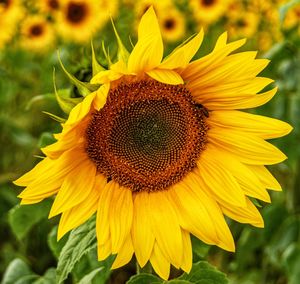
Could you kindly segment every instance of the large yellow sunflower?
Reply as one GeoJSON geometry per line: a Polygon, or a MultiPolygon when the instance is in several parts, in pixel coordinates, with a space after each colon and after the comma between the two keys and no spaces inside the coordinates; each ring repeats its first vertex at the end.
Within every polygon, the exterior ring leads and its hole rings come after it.
{"type": "Polygon", "coordinates": [[[49,217],[61,214],[58,232],[58,238],[84,222],[96,212],[97,216],[96,226],[99,260],[103,260],[111,254],[117,254],[112,269],[129,263],[134,253],[141,268],[149,261],[158,275],[165,279],[169,276],[170,264],[189,273],[192,263],[191,233],[209,245],[216,245],[228,251],[235,251],[234,242],[224,216],[258,227],[264,227],[263,219],[250,198],[256,198],[270,203],[270,197],[266,189],[281,190],[280,186],[265,166],[281,162],[287,158],[282,152],[265,140],[283,136],[290,132],[291,128],[287,123],[263,116],[245,113],[239,110],[260,106],[270,100],[276,93],[276,88],[258,93],[274,81],[263,77],[256,77],[267,65],[269,61],[265,59],[255,59],[256,52],[231,53],[244,44],[245,40],[227,43],[227,33],[220,35],[213,51],[204,57],[191,61],[201,44],[204,35],[201,31],[163,60],[163,45],[158,22],[152,6],[142,18],[139,27],[137,42],[130,55],[118,40],[120,48],[119,60],[108,69],[100,71],[92,78],[91,83],[100,84],[99,89],[87,95],[71,112],[60,133],[55,135],[57,142],[42,149],[46,156],[37,166],[16,181],[17,186],[27,186],[19,196],[22,204],[36,203],[52,195],[56,195],[49,217]]]}
{"type": "Polygon", "coordinates": [[[86,1],[82,0],[60,0],[60,8],[58,12],[55,16],[57,29],[62,38],[63,39],[81,43],[89,41],[95,32],[106,22],[107,18],[101,17],[101,8],[100,4],[98,0],[90,0],[86,1]]]}

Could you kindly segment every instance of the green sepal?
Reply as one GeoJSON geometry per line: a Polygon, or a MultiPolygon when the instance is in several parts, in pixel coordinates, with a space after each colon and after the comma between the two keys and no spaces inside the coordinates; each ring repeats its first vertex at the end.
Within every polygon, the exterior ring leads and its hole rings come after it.
{"type": "Polygon", "coordinates": [[[117,40],[118,46],[118,52],[117,57],[118,55],[118,60],[121,60],[125,62],[125,64],[128,60],[129,56],[130,55],[128,51],[125,47],[118,33],[112,18],[111,17],[111,21],[114,32],[117,40]]]}
{"type": "Polygon", "coordinates": [[[63,64],[61,60],[59,51],[57,51],[58,59],[59,62],[62,69],[66,75],[70,80],[77,88],[81,96],[82,95],[84,97],[91,93],[92,92],[96,91],[99,87],[99,85],[97,84],[92,84],[85,82],[80,81],[67,71],[63,64]]]}
{"type": "Polygon", "coordinates": [[[56,99],[61,109],[67,114],[71,113],[70,112],[76,105],[82,101],[82,98],[71,98],[70,96],[71,94],[70,89],[63,89],[57,90],[56,86],[55,73],[55,68],[53,68],[53,77],[54,91],[56,99]]]}
{"type": "Polygon", "coordinates": [[[59,122],[60,123],[65,123],[66,121],[66,119],[60,117],[48,112],[44,111],[42,111],[43,113],[47,115],[54,120],[59,122]]]}
{"type": "Polygon", "coordinates": [[[92,73],[93,77],[97,74],[102,71],[103,71],[107,70],[97,61],[94,49],[93,42],[91,41],[92,60],[92,73]]]}
{"type": "Polygon", "coordinates": [[[107,62],[109,68],[112,64],[112,62],[109,54],[109,50],[106,50],[104,41],[102,41],[102,49],[107,62]]]}

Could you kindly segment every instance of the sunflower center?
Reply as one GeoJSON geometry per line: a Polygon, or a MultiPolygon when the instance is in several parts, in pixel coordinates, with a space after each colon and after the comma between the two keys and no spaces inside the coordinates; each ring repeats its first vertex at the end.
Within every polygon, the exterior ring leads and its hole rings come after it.
{"type": "Polygon", "coordinates": [[[85,17],[87,12],[86,5],[83,3],[70,3],[67,8],[67,19],[71,22],[77,24],[75,23],[80,23],[85,17]]]}
{"type": "Polygon", "coordinates": [[[215,0],[201,0],[202,4],[205,6],[210,6],[214,4],[215,0]]]}
{"type": "Polygon", "coordinates": [[[170,30],[174,28],[175,27],[175,23],[174,19],[167,19],[164,23],[164,27],[168,30],[170,30]]]}
{"type": "Polygon", "coordinates": [[[121,185],[128,187],[134,191],[153,191],[166,189],[173,184],[179,181],[190,171],[195,167],[195,163],[206,144],[206,133],[208,128],[205,122],[206,114],[206,109],[200,105],[196,105],[193,101],[190,93],[183,85],[177,86],[169,85],[150,80],[144,80],[128,84],[122,83],[116,88],[110,91],[105,105],[101,110],[94,113],[87,129],[86,135],[87,143],[86,150],[90,159],[95,163],[99,172],[116,181],[121,185]]]}
{"type": "Polygon", "coordinates": [[[59,2],[56,0],[49,0],[48,3],[49,7],[54,10],[57,10],[59,7],[59,2]]]}
{"type": "Polygon", "coordinates": [[[43,27],[40,25],[36,24],[30,27],[30,31],[29,32],[31,36],[36,37],[40,36],[43,32],[43,27]]]}
{"type": "Polygon", "coordinates": [[[8,8],[10,4],[10,0],[0,0],[0,6],[4,6],[4,8],[8,8]]]}

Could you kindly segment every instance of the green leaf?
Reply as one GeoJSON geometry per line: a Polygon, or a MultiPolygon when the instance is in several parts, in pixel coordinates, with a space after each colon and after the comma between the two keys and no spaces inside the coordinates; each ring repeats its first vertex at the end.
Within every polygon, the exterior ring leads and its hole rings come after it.
{"type": "Polygon", "coordinates": [[[65,119],[60,117],[48,112],[44,111],[41,112],[47,115],[54,120],[60,122],[58,123],[63,123],[67,120],[65,119]]]}
{"type": "Polygon", "coordinates": [[[103,71],[107,70],[106,69],[100,65],[101,64],[97,61],[94,49],[93,42],[91,41],[92,58],[92,75],[94,76],[100,72],[103,71]]]}
{"type": "Polygon", "coordinates": [[[56,258],[58,258],[62,249],[66,243],[68,239],[68,235],[66,235],[61,239],[58,242],[57,239],[57,226],[56,226],[54,227],[53,227],[48,236],[48,245],[50,248],[53,254],[56,258]]]}
{"type": "Polygon", "coordinates": [[[296,243],[291,243],[284,252],[283,255],[283,263],[287,272],[287,273],[289,280],[288,284],[299,284],[300,274],[300,244],[296,243]]]}
{"type": "Polygon", "coordinates": [[[46,147],[46,146],[51,144],[57,141],[55,139],[52,134],[53,133],[47,132],[43,132],[40,137],[38,141],[37,147],[38,146],[40,148],[46,147]]]}
{"type": "Polygon", "coordinates": [[[115,26],[112,18],[111,17],[111,21],[114,32],[117,40],[118,46],[118,60],[121,60],[126,63],[127,62],[129,57],[129,53],[125,47],[119,35],[115,26]]]}
{"type": "Polygon", "coordinates": [[[96,247],[97,243],[96,243],[95,220],[95,215],[91,219],[81,226],[71,232],[67,241],[61,252],[58,260],[57,271],[57,282],[58,284],[62,283],[68,276],[68,275],[73,269],[76,263],[86,254],[91,250],[96,247]]]}
{"type": "Polygon", "coordinates": [[[47,217],[52,203],[49,199],[44,201],[37,204],[31,205],[17,205],[9,211],[8,217],[9,219],[9,223],[11,227],[13,232],[20,241],[29,231],[34,225],[43,219],[47,217]]]}
{"type": "Polygon", "coordinates": [[[32,272],[26,263],[22,260],[18,258],[11,261],[4,274],[1,284],[14,284],[18,281],[17,280],[25,276],[32,276],[33,273],[32,272]]]}
{"type": "Polygon", "coordinates": [[[67,71],[62,62],[60,56],[59,52],[57,52],[58,56],[59,64],[60,62],[61,67],[66,75],[70,80],[72,84],[74,84],[77,88],[80,94],[85,97],[86,96],[92,92],[97,90],[99,87],[99,85],[91,84],[86,82],[82,82],[76,78],[71,74],[67,71]]]}
{"type": "Polygon", "coordinates": [[[67,114],[69,114],[72,109],[79,103],[82,101],[82,98],[71,98],[71,93],[70,89],[63,89],[57,90],[56,86],[55,73],[55,68],[53,68],[53,77],[54,91],[56,99],[61,109],[67,114]]]}
{"type": "Polygon", "coordinates": [[[211,247],[212,246],[207,245],[197,238],[193,236],[191,236],[192,246],[193,250],[193,254],[196,259],[196,260],[200,260],[204,259],[207,255],[211,247]]]}
{"type": "Polygon", "coordinates": [[[141,273],[142,274],[135,275],[130,278],[126,283],[129,284],[148,284],[159,283],[163,283],[163,281],[159,278],[156,276],[151,274],[141,273]]]}
{"type": "Polygon", "coordinates": [[[46,100],[55,101],[55,97],[54,93],[46,93],[48,94],[43,94],[32,97],[27,104],[25,108],[26,111],[27,109],[27,111],[31,109],[32,105],[38,102],[44,101],[46,100]]]}
{"type": "Polygon", "coordinates": [[[42,276],[37,280],[32,283],[35,284],[56,284],[56,270],[53,268],[51,268],[47,270],[43,276],[42,276]]]}
{"type": "Polygon", "coordinates": [[[78,284],[84,284],[91,283],[91,282],[98,273],[103,270],[103,267],[99,267],[101,268],[98,268],[92,271],[81,279],[78,284]]]}
{"type": "Polygon", "coordinates": [[[200,262],[193,264],[192,268],[189,274],[185,273],[177,279],[179,280],[183,280],[191,282],[189,283],[204,284],[227,284],[229,283],[227,278],[225,274],[219,271],[214,267],[207,262],[203,261],[200,261],[200,262]]]}

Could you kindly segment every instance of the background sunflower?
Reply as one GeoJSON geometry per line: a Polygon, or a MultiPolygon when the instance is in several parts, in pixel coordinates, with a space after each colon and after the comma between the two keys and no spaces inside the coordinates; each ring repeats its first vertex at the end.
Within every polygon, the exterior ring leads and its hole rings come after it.
{"type": "MultiPolygon", "coordinates": [[[[119,251],[121,256],[115,261],[114,256],[98,263],[95,224],[96,216],[92,217],[78,228],[66,234],[57,242],[56,237],[77,226],[89,217],[96,207],[97,192],[93,191],[90,200],[79,205],[71,212],[67,210],[61,222],[57,216],[47,220],[53,200],[47,199],[37,204],[19,206],[18,194],[22,191],[11,182],[40,162],[43,154],[39,149],[56,142],[51,133],[59,133],[71,109],[83,100],[83,96],[90,92],[91,85],[82,84],[73,78],[70,73],[82,82],[89,82],[95,73],[108,69],[124,70],[122,64],[113,66],[113,62],[128,55],[124,49],[119,50],[110,19],[110,14],[122,40],[126,50],[131,51],[138,38],[138,24],[145,11],[153,4],[158,17],[164,43],[164,57],[187,38],[192,37],[204,27],[205,36],[201,47],[193,59],[208,55],[214,48],[219,35],[228,29],[228,42],[236,41],[247,36],[251,36],[239,51],[259,50],[255,58],[272,60],[260,76],[274,79],[279,91],[269,103],[247,112],[249,117],[260,115],[272,117],[288,122],[295,128],[291,134],[281,139],[268,138],[289,157],[287,161],[268,167],[270,174],[261,167],[246,165],[260,180],[247,185],[254,191],[246,193],[256,213],[245,216],[223,204],[222,209],[230,218],[225,218],[235,241],[236,253],[231,253],[207,244],[207,239],[202,235],[203,242],[191,235],[191,248],[186,230],[181,232],[182,244],[185,248],[184,261],[180,264],[183,270],[171,268],[169,277],[193,284],[197,278],[205,282],[243,284],[271,283],[278,284],[298,284],[300,277],[299,213],[300,207],[299,185],[300,153],[299,149],[300,61],[299,23],[297,16],[298,0],[249,0],[212,1],[170,0],[160,1],[140,0],[100,1],[58,0],[58,8],[52,9],[49,1],[0,0],[0,133],[1,140],[0,189],[0,273],[3,283],[126,283],[140,283],[143,276],[150,283],[162,283],[150,266],[136,267],[134,259],[125,266],[115,270],[110,270],[112,263],[116,267],[130,258],[132,251],[131,243],[126,239],[126,249],[119,251]],[[93,7],[94,23],[91,18],[77,26],[64,19],[66,7],[72,3],[93,7]],[[49,37],[37,45],[34,40],[24,41],[24,31],[33,18],[50,28],[49,37]],[[164,32],[164,23],[168,22],[169,15],[178,24],[173,33],[164,32]],[[231,216],[242,222],[252,220],[252,224],[258,227],[262,225],[262,220],[257,212],[263,217],[265,229],[256,228],[230,220],[231,216]],[[279,189],[281,184],[282,192],[255,191],[258,183],[262,183],[268,188],[279,189]],[[56,54],[57,48],[69,74],[65,76],[56,54]],[[194,259],[190,276],[182,272],[189,268],[191,253],[194,259]],[[210,10],[198,8],[204,3],[212,5],[210,10]],[[96,54],[91,53],[91,37],[96,54]],[[55,80],[53,80],[53,65],[55,69],[55,80]],[[277,178],[278,182],[271,177],[270,173],[277,178]],[[58,91],[54,92],[53,81],[58,91]]],[[[214,114],[209,113],[210,127],[221,128],[221,132],[209,134],[222,140],[222,147],[227,148],[228,144],[249,137],[250,133],[237,139],[232,129],[242,126],[238,122],[246,118],[230,110],[220,110],[214,114]],[[233,115],[238,115],[239,119],[231,119],[233,115]]],[[[189,193],[182,196],[180,190],[175,190],[165,203],[173,209],[189,213],[193,210],[200,210],[198,205],[205,200],[204,206],[212,205],[206,195],[198,196],[199,203],[195,204],[193,199],[187,199],[194,195],[187,185],[182,185],[189,193]],[[181,197],[190,202],[180,204],[181,197]]],[[[167,275],[169,247],[162,248],[155,243],[150,261],[159,275],[167,275]]],[[[217,169],[227,167],[236,175],[237,161],[231,157],[231,163],[226,163],[228,156],[214,149],[208,148],[213,165],[208,173],[218,174],[217,169]],[[216,157],[224,157],[215,161],[216,157]]],[[[133,211],[146,212],[147,206],[137,207],[138,200],[133,200],[133,211]]],[[[100,257],[104,258],[111,252],[104,245],[99,248],[100,257]]],[[[179,221],[169,218],[164,229],[176,226],[179,221]]],[[[239,62],[234,66],[227,68],[241,71],[248,66],[239,62]]],[[[203,177],[197,173],[201,180],[190,177],[190,184],[203,182],[203,177]]],[[[220,214],[214,214],[213,224],[220,224],[220,214]]],[[[209,83],[203,95],[214,94],[209,83]]],[[[150,201],[158,206],[165,196],[150,201]]],[[[40,201],[41,197],[22,201],[29,203],[40,201]]],[[[225,238],[224,247],[230,248],[230,238],[225,238]]],[[[147,256],[138,253],[142,265],[147,256]]],[[[143,238],[144,246],[149,248],[149,239],[143,238]]],[[[210,238],[214,236],[208,224],[203,224],[211,234],[210,238]]],[[[209,76],[210,69],[206,68],[202,73],[209,76]]],[[[168,235],[172,244],[178,239],[168,235]]],[[[98,186],[102,188],[106,182],[100,180],[98,186]]],[[[134,220],[135,224],[146,220],[142,218],[134,220]]],[[[201,238],[201,229],[193,232],[201,238]]],[[[212,70],[219,70],[219,66],[211,65],[212,70]]],[[[159,220],[167,217],[157,213],[159,220]]],[[[228,200],[233,196],[226,191],[228,200]]],[[[155,207],[157,212],[166,209],[155,207]]],[[[115,202],[111,201],[115,208],[119,208],[115,202]]],[[[60,204],[56,202],[54,213],[60,204]]],[[[202,224],[204,219],[199,218],[198,223],[202,224]]],[[[225,230],[221,236],[229,236],[225,230]]],[[[255,124],[247,122],[248,128],[255,124]]],[[[181,236],[176,230],[174,236],[181,236]]],[[[75,154],[69,160],[75,160],[75,154]]],[[[106,198],[115,199],[115,195],[106,198]]],[[[256,132],[261,128],[255,127],[256,132]]]]}

